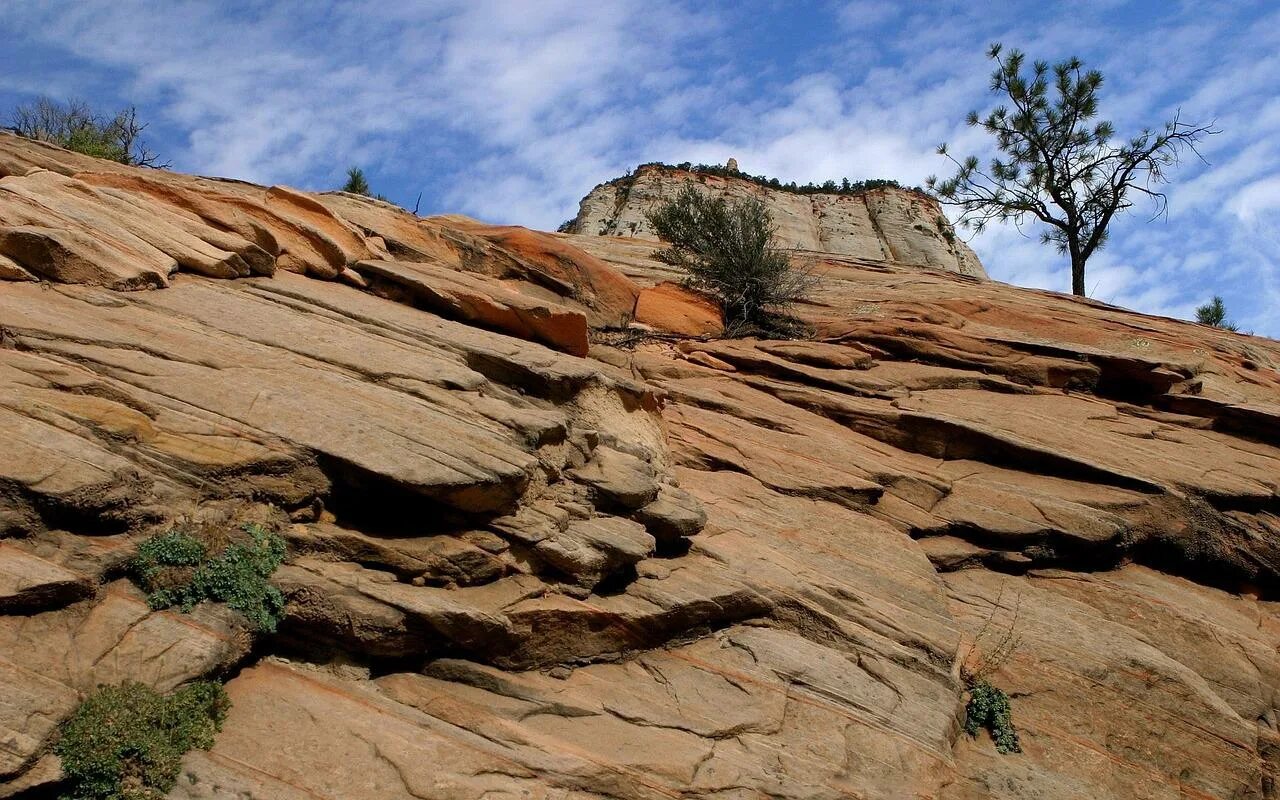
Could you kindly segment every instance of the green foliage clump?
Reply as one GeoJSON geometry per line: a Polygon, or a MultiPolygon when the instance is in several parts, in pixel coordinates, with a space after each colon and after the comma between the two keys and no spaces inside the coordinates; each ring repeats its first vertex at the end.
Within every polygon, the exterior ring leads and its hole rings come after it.
{"type": "Polygon", "coordinates": [[[775,241],[776,229],[766,208],[759,200],[752,198],[732,203],[696,189],[688,182],[676,196],[648,215],[649,222],[670,247],[655,253],[655,258],[683,270],[691,287],[711,294],[720,301],[728,330],[746,333],[754,330],[785,332],[786,322],[783,316],[789,307],[807,293],[814,281],[809,273],[793,266],[787,252],[777,247],[775,241]]]}
{"type": "Polygon", "coordinates": [[[286,550],[284,540],[277,534],[251,524],[242,528],[249,541],[233,541],[214,554],[205,543],[185,532],[172,531],[155,536],[142,543],[132,566],[148,596],[148,602],[154,610],[177,606],[187,613],[197,604],[206,600],[226,602],[231,608],[241,613],[260,631],[274,632],[283,613],[284,599],[279,590],[269,583],[270,576],[284,560],[286,550]]]}
{"type": "Polygon", "coordinates": [[[353,166],[347,171],[348,178],[341,191],[360,195],[373,198],[384,202],[390,202],[387,197],[381,194],[374,194],[361,168],[357,166],[353,166]]]}
{"type": "Polygon", "coordinates": [[[964,729],[969,736],[976,737],[979,729],[984,728],[989,732],[999,753],[1004,754],[1021,751],[1017,733],[1012,723],[1010,700],[1006,693],[985,680],[979,680],[972,686],[966,710],[964,729]]]}
{"type": "Polygon", "coordinates": [[[1224,302],[1220,296],[1214,295],[1210,302],[1200,306],[1196,310],[1197,322],[1231,331],[1238,331],[1238,326],[1226,318],[1227,313],[1224,302]]]}
{"type": "Polygon", "coordinates": [[[347,172],[348,178],[341,190],[345,192],[367,196],[371,195],[371,190],[362,170],[359,166],[353,166],[347,172]]]}
{"type": "Polygon", "coordinates": [[[162,567],[195,567],[204,558],[206,551],[205,545],[188,534],[177,531],[170,531],[149,538],[140,545],[135,564],[144,578],[152,579],[162,567]]]}
{"type": "Polygon", "coordinates": [[[62,726],[55,748],[71,790],[62,800],[157,800],[165,796],[178,778],[182,756],[192,749],[210,749],[231,705],[220,683],[204,681],[182,686],[166,696],[141,683],[129,682],[116,686],[103,686],[85,700],[62,726]]]}

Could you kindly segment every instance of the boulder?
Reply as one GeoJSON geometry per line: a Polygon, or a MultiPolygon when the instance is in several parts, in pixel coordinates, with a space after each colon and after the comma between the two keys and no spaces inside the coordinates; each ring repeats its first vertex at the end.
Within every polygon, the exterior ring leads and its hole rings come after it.
{"type": "Polygon", "coordinates": [[[676,487],[664,484],[660,486],[656,498],[636,511],[635,516],[658,541],[669,544],[696,534],[704,527],[707,521],[707,515],[701,504],[686,492],[676,487]]]}

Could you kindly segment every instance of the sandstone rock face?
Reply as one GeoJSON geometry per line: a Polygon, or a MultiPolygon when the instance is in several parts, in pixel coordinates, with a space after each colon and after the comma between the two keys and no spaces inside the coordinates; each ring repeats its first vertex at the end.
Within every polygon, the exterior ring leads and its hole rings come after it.
{"type": "Polygon", "coordinates": [[[638,337],[639,301],[677,278],[641,238],[543,234],[449,217],[422,220],[380,202],[122,168],[0,134],[0,225],[27,229],[44,250],[15,249],[0,296],[0,797],[53,797],[65,790],[52,744],[59,724],[95,686],[133,678],[165,690],[199,677],[225,678],[233,706],[212,750],[189,753],[170,798],[237,800],[527,797],[582,798],[1276,798],[1280,759],[1280,346],[1275,342],[881,259],[820,255],[821,290],[799,310],[817,333],[811,341],[719,340],[703,335],[638,337]],[[290,552],[273,579],[288,601],[279,632],[264,636],[223,604],[152,612],[126,568],[142,538],[187,520],[248,520],[281,531],[290,552]],[[966,676],[975,670],[1008,693],[1023,752],[1000,755],[988,734],[965,735],[966,676]],[[36,258],[61,246],[75,261],[36,258]]]}
{"type": "Polygon", "coordinates": [[[858,195],[822,194],[800,194],[762,187],[743,179],[700,174],[678,169],[645,164],[630,176],[599,185],[581,201],[579,212],[567,229],[568,233],[654,239],[658,238],[645,217],[688,183],[708,193],[734,200],[750,197],[760,198],[771,212],[782,246],[799,250],[853,256],[862,259],[932,267],[984,279],[987,275],[975,253],[957,236],[935,200],[913,191],[893,188],[874,189],[858,195]]]}
{"type": "Polygon", "coordinates": [[[658,330],[688,336],[720,335],[724,330],[723,314],[717,304],[674,282],[665,282],[641,290],[635,308],[635,320],[639,323],[649,325],[658,330]]]}

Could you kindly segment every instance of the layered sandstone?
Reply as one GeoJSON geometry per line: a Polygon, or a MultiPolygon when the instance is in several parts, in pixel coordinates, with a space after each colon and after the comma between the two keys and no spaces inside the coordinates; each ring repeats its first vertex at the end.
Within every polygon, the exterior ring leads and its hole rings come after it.
{"type": "Polygon", "coordinates": [[[760,199],[772,215],[780,245],[788,248],[905,264],[929,266],[976,277],[987,277],[981,263],[971,249],[959,239],[935,199],[917,191],[890,187],[873,189],[857,194],[803,194],[761,186],[743,178],[698,173],[660,165],[643,165],[630,175],[597,186],[581,202],[578,214],[565,228],[569,233],[606,236],[657,238],[646,216],[687,185],[731,201],[751,197],[760,199]]]}
{"type": "Polygon", "coordinates": [[[122,168],[0,135],[0,233],[18,229],[0,305],[0,796],[55,796],[61,768],[49,749],[59,723],[94,686],[132,678],[166,689],[199,676],[225,679],[234,707],[212,750],[189,753],[171,798],[750,798],[1273,798],[1280,763],[1280,344],[900,262],[828,254],[819,258],[820,290],[799,311],[818,333],[808,341],[722,340],[673,332],[704,319],[645,239],[547,234],[450,217],[420,219],[378,201],[122,168]],[[261,522],[288,538],[288,561],[273,577],[289,601],[279,633],[263,636],[223,605],[152,612],[124,567],[142,538],[184,519],[261,522]],[[963,735],[964,667],[978,664],[1011,637],[1017,644],[988,678],[1009,693],[1024,752],[999,756],[987,735],[963,735]],[[642,307],[666,301],[645,327],[628,326],[642,307]]]}

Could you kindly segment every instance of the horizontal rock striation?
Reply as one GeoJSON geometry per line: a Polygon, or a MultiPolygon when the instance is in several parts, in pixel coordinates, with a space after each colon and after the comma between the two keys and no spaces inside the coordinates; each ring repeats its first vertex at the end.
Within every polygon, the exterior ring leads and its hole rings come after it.
{"type": "Polygon", "coordinates": [[[212,750],[188,753],[170,798],[749,798],[1275,798],[1280,758],[1280,344],[886,259],[882,255],[814,254],[821,287],[798,311],[817,333],[809,341],[714,340],[700,304],[642,238],[547,234],[451,217],[420,219],[382,202],[119,167],[0,134],[0,480],[0,797],[54,797],[65,788],[52,744],[59,724],[96,685],[137,679],[164,690],[203,676],[225,680],[233,708],[212,750]],[[153,612],[127,568],[142,538],[175,526],[253,523],[278,531],[288,543],[287,561],[271,578],[288,601],[278,633],[261,634],[223,604],[153,612]],[[963,734],[966,677],[976,672],[1009,694],[1023,752],[1000,756],[989,736],[963,734]]]}
{"type": "Polygon", "coordinates": [[[869,260],[926,266],[981,278],[987,277],[983,266],[971,249],[959,239],[935,199],[916,191],[890,187],[870,189],[860,194],[803,194],[760,186],[746,179],[705,174],[659,165],[643,165],[633,174],[597,186],[581,202],[577,216],[564,228],[568,233],[604,236],[658,238],[646,217],[687,184],[714,195],[734,201],[750,197],[760,199],[771,213],[780,245],[800,250],[852,256],[869,260]]]}

